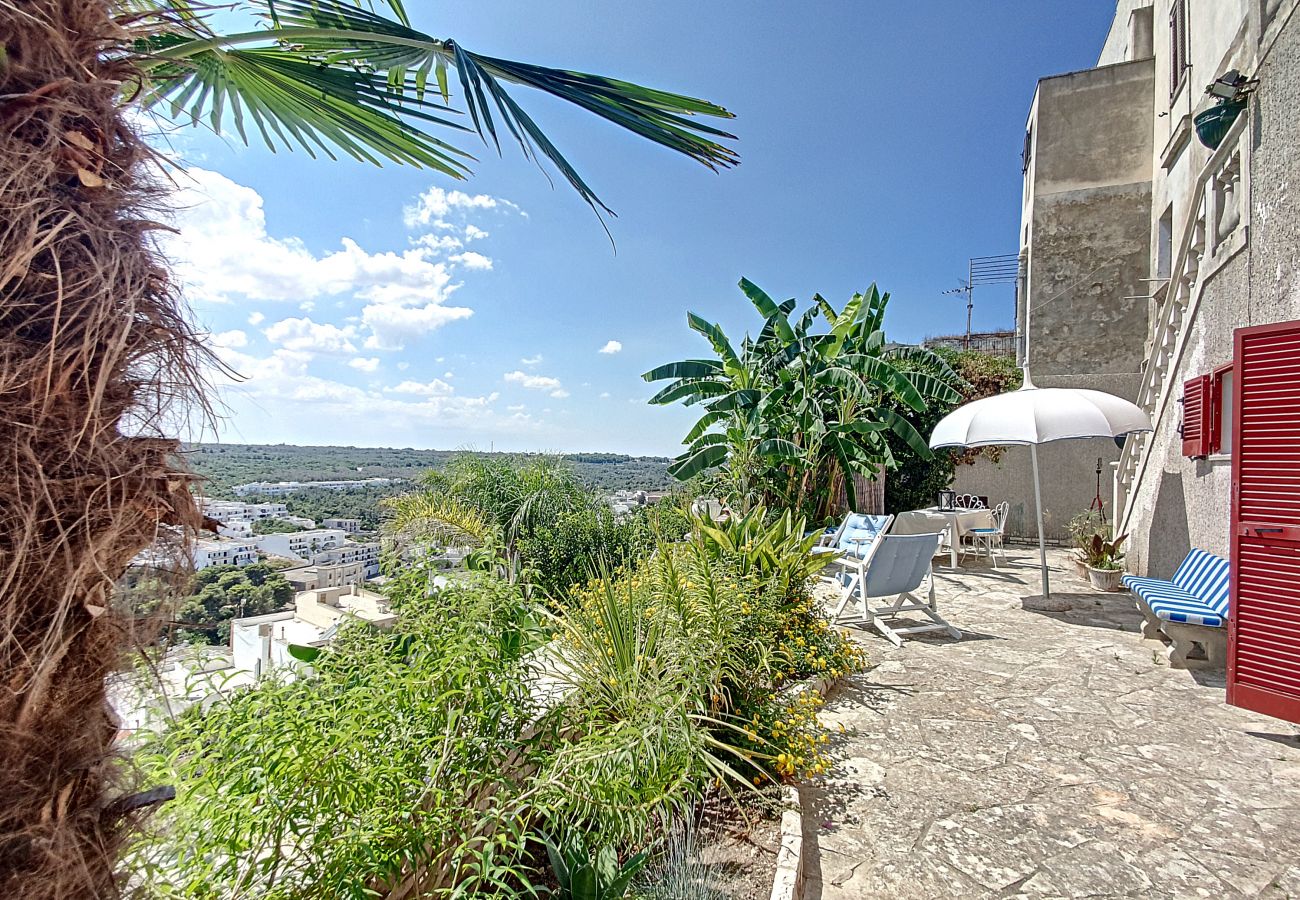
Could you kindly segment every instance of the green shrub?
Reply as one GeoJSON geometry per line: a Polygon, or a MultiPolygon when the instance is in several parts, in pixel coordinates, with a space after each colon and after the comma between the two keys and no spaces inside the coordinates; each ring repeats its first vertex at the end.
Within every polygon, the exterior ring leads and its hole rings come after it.
{"type": "Polygon", "coordinates": [[[823,563],[810,560],[801,522],[786,517],[764,527],[761,512],[728,526],[704,525],[688,544],[660,544],[655,554],[627,571],[606,576],[569,594],[565,616],[557,620],[557,656],[574,689],[556,729],[571,737],[548,763],[554,788],[544,803],[563,821],[586,822],[615,846],[638,846],[661,824],[685,814],[710,783],[761,783],[766,779],[815,774],[825,770],[824,735],[815,717],[815,701],[786,693],[788,683],[812,675],[837,675],[860,667],[862,659],[855,646],[833,630],[808,591],[810,575],[823,563]]]}
{"type": "Polygon", "coordinates": [[[204,711],[195,707],[134,757],[150,784],[175,784],[178,797],[161,808],[147,837],[132,849],[133,862],[147,893],[159,897],[359,898],[402,887],[426,897],[461,892],[527,894],[526,780],[540,751],[526,736],[536,712],[528,690],[524,652],[535,642],[529,610],[514,587],[482,576],[430,593],[431,573],[418,566],[401,575],[390,591],[402,613],[388,634],[357,623],[343,628],[332,647],[317,658],[309,675],[268,677],[255,689],[236,693],[204,711]]]}

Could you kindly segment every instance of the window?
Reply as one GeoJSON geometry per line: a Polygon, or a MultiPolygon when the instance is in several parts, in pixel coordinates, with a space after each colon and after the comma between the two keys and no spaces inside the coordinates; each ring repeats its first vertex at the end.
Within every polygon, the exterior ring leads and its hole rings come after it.
{"type": "Polygon", "coordinates": [[[1186,80],[1188,67],[1187,36],[1187,15],[1186,0],[1174,0],[1171,8],[1170,19],[1170,57],[1171,75],[1170,98],[1176,96],[1186,80]]]}
{"type": "Polygon", "coordinates": [[[1200,458],[1216,454],[1227,454],[1231,452],[1233,428],[1233,365],[1229,363],[1213,370],[1211,374],[1194,377],[1183,384],[1182,419],[1179,429],[1182,440],[1182,455],[1193,458],[1200,458]]]}
{"type": "Polygon", "coordinates": [[[1211,418],[1209,454],[1230,454],[1232,449],[1233,431],[1233,367],[1231,363],[1217,368],[1211,373],[1210,400],[1212,413],[1211,418]]]}
{"type": "Polygon", "coordinates": [[[1167,279],[1171,276],[1172,256],[1173,218],[1173,207],[1171,203],[1160,218],[1158,226],[1158,235],[1156,268],[1155,277],[1162,279],[1167,279]]]}
{"type": "Polygon", "coordinates": [[[1022,173],[1027,173],[1031,162],[1033,147],[1033,124],[1026,130],[1022,152],[1022,173]]]}

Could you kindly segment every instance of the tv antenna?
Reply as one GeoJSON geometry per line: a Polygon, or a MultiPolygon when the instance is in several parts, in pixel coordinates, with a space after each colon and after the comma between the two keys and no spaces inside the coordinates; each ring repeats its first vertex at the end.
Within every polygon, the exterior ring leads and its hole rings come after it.
{"type": "Polygon", "coordinates": [[[1020,263],[1018,253],[968,258],[968,277],[961,281],[959,287],[942,292],[943,295],[960,295],[966,298],[967,314],[966,333],[963,348],[970,349],[972,336],[973,302],[973,290],[976,285],[985,284],[1014,283],[1018,279],[1020,263]]]}

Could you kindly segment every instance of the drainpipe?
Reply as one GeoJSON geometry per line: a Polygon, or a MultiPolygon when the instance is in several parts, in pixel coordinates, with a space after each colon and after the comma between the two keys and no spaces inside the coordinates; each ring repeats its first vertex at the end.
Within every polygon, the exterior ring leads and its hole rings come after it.
{"type": "Polygon", "coordinates": [[[1023,309],[1023,317],[1017,323],[1019,330],[1017,337],[1017,363],[1022,368],[1027,368],[1029,364],[1029,322],[1030,318],[1029,299],[1027,288],[1027,280],[1028,258],[1027,251],[1022,250],[1020,254],[1015,286],[1018,310],[1023,309]]]}

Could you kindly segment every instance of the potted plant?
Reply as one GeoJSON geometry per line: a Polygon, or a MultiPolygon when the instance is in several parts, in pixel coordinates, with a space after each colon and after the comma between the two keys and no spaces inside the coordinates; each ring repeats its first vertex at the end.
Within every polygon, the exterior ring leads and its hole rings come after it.
{"type": "Polygon", "coordinates": [[[1071,560],[1074,564],[1079,577],[1085,579],[1089,578],[1087,563],[1089,552],[1095,536],[1109,537],[1109,528],[1098,510],[1090,509],[1075,516],[1066,526],[1074,548],[1070,554],[1071,560]]]}
{"type": "Polygon", "coordinates": [[[1095,534],[1089,546],[1086,562],[1089,579],[1094,589],[1110,592],[1118,592],[1124,571],[1121,562],[1123,555],[1120,548],[1127,535],[1121,535],[1111,540],[1107,540],[1100,534],[1095,534]]]}

